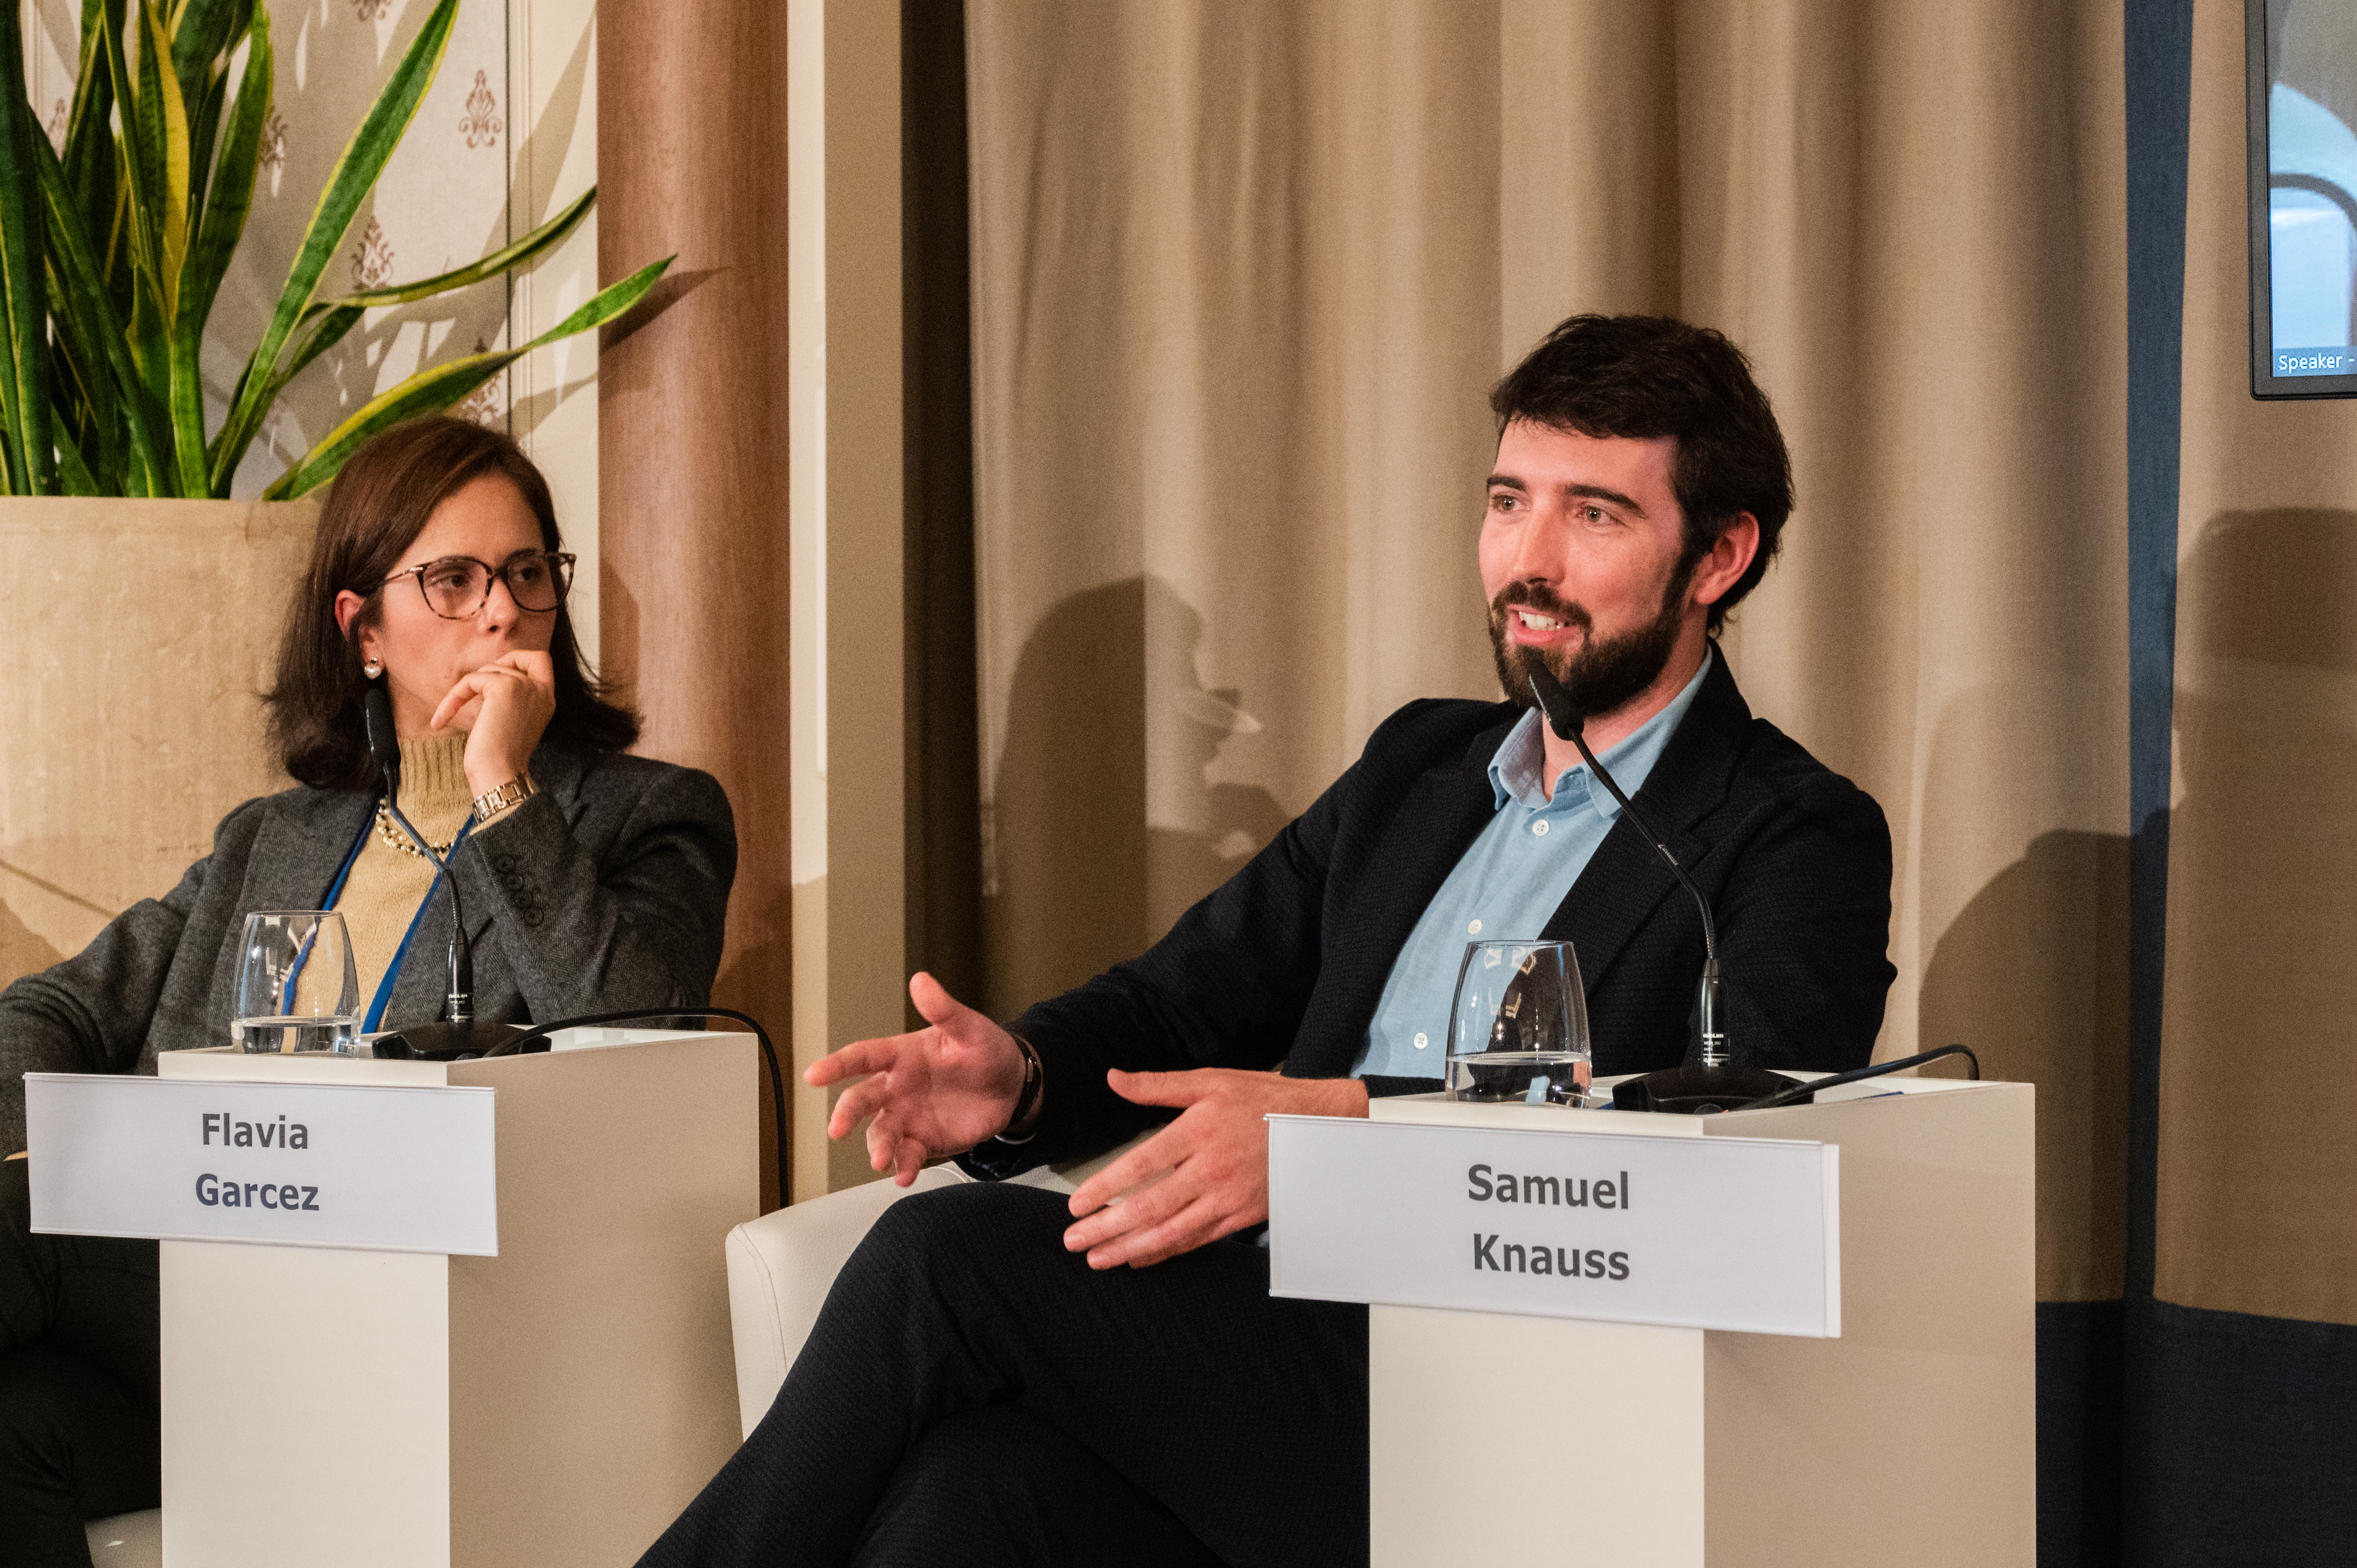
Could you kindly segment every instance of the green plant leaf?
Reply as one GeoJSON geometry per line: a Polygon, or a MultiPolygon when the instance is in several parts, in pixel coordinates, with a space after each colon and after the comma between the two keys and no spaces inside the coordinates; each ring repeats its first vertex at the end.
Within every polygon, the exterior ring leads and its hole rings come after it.
{"type": "Polygon", "coordinates": [[[313,318],[295,341],[285,366],[270,393],[270,401],[274,403],[284,386],[321,354],[339,341],[363,317],[365,306],[338,305],[313,318]]]}
{"type": "MultiPolygon", "coordinates": [[[[126,319],[135,321],[139,315],[137,295],[156,276],[155,257],[161,252],[156,229],[163,201],[160,190],[160,155],[155,151],[156,139],[143,124],[141,108],[124,47],[123,27],[109,27],[101,30],[100,44],[105,55],[119,129],[109,150],[113,162],[117,198],[106,251],[106,276],[126,319]]],[[[152,366],[160,378],[163,368],[159,356],[152,366]]],[[[146,355],[140,354],[143,371],[150,369],[146,355]]]]}
{"type": "Polygon", "coordinates": [[[122,43],[125,74],[115,85],[121,130],[118,145],[123,150],[133,208],[133,261],[150,282],[160,275],[163,218],[167,201],[164,187],[165,134],[159,121],[161,112],[160,69],[148,38],[147,0],[132,0],[131,38],[122,43]]]}
{"type": "Polygon", "coordinates": [[[531,350],[615,320],[640,300],[675,259],[675,255],[651,264],[599,292],[549,331],[515,349],[466,355],[414,374],[374,398],[332,431],[264,491],[264,499],[297,499],[329,482],[352,453],[372,435],[407,419],[448,408],[531,350]]]}
{"type": "Polygon", "coordinates": [[[250,1],[242,5],[238,0],[178,0],[170,22],[170,57],[184,102],[199,102],[211,82],[226,73],[225,55],[242,32],[253,9],[250,1]]]}
{"type": "Polygon", "coordinates": [[[61,492],[70,496],[95,497],[103,493],[73,441],[60,438],[56,445],[57,467],[61,492]]]}
{"type": "Polygon", "coordinates": [[[190,180],[188,205],[193,226],[203,209],[212,167],[215,139],[221,129],[221,113],[227,88],[231,55],[235,40],[243,36],[252,16],[251,0],[177,0],[170,22],[172,59],[184,104],[188,107],[190,180]]]}
{"type": "Polygon", "coordinates": [[[200,224],[209,192],[217,137],[221,128],[221,112],[226,102],[228,86],[226,77],[218,77],[206,83],[199,96],[185,101],[188,106],[190,181],[188,202],[192,232],[200,224]]]}
{"type": "MultiPolygon", "coordinates": [[[[274,404],[286,385],[321,354],[342,339],[365,314],[363,306],[338,306],[307,317],[307,325],[299,329],[283,369],[262,391],[261,403],[265,409],[274,404]]],[[[221,441],[216,436],[213,455],[217,464],[221,441]]]]}
{"type": "Polygon", "coordinates": [[[455,20],[457,0],[439,0],[338,161],[320,197],[273,316],[252,358],[260,373],[249,367],[212,456],[212,478],[216,489],[226,485],[269,407],[259,393],[269,385],[284,348],[316,294],[321,278],[351,222],[412,120],[441,62],[455,20]]]}
{"type": "MultiPolygon", "coordinates": [[[[59,447],[73,446],[79,453],[89,452],[87,466],[103,494],[121,494],[125,462],[121,434],[123,420],[104,357],[94,346],[80,340],[68,318],[52,315],[51,392],[53,436],[59,447]]],[[[64,287],[52,261],[45,269],[52,298],[61,295],[64,287]]],[[[66,470],[60,456],[61,483],[66,470]]]]}
{"type": "Polygon", "coordinates": [[[182,315],[193,314],[200,324],[209,316],[251,210],[267,122],[274,99],[274,55],[267,11],[257,7],[253,14],[248,58],[221,145],[221,157],[185,260],[178,285],[182,315]]]}
{"type": "MultiPolygon", "coordinates": [[[[368,309],[396,306],[489,279],[542,255],[558,244],[578,226],[595,202],[595,187],[555,216],[508,247],[471,265],[411,284],[317,302],[307,309],[284,368],[259,389],[259,403],[265,408],[274,404],[285,387],[317,357],[344,338],[368,309]]],[[[454,394],[462,398],[471,387],[454,394]]]]}
{"type": "MultiPolygon", "coordinates": [[[[106,287],[61,167],[43,139],[34,151],[51,268],[59,284],[50,294],[52,315],[68,325],[67,337],[82,340],[109,374],[107,381],[120,404],[133,456],[133,468],[161,474],[164,470],[162,438],[166,426],[164,411],[150,401],[147,387],[131,352],[124,322],[106,287]]],[[[88,374],[94,387],[102,379],[93,369],[88,374]]]]}
{"type": "Polygon", "coordinates": [[[226,487],[215,483],[203,426],[203,402],[199,359],[204,328],[250,211],[274,87],[274,59],[267,11],[258,8],[253,14],[248,58],[221,151],[221,166],[204,206],[198,233],[185,254],[175,294],[170,386],[176,463],[181,494],[226,497],[226,487]]]}
{"type": "Polygon", "coordinates": [[[555,216],[511,244],[467,266],[419,281],[319,301],[309,307],[315,312],[332,306],[385,307],[405,304],[490,279],[531,261],[561,243],[587,215],[597,194],[594,187],[555,216]]]}
{"type": "Polygon", "coordinates": [[[101,230],[111,217],[116,202],[115,157],[112,124],[115,102],[102,29],[111,27],[118,39],[124,26],[123,0],[85,0],[81,55],[76,87],[60,155],[70,188],[81,198],[83,222],[91,231],[101,230]]]}
{"type": "Polygon", "coordinates": [[[187,112],[177,72],[165,68],[170,63],[170,42],[153,0],[139,0],[139,12],[145,25],[139,70],[140,87],[139,120],[144,133],[155,137],[152,195],[161,195],[162,204],[156,226],[158,246],[153,263],[163,316],[167,326],[177,319],[180,275],[189,239],[190,147],[187,112]]]}
{"type": "Polygon", "coordinates": [[[132,308],[128,320],[128,338],[144,389],[165,417],[159,431],[165,445],[158,456],[168,467],[175,467],[170,448],[173,428],[170,422],[170,333],[156,291],[142,279],[130,294],[132,308]]]}
{"type": "Polygon", "coordinates": [[[50,442],[46,295],[42,277],[42,218],[30,144],[37,138],[47,147],[21,84],[25,81],[21,34],[14,25],[0,29],[0,304],[4,304],[7,357],[0,376],[6,382],[0,412],[7,425],[7,465],[11,489],[19,494],[55,493],[54,456],[50,442]]]}

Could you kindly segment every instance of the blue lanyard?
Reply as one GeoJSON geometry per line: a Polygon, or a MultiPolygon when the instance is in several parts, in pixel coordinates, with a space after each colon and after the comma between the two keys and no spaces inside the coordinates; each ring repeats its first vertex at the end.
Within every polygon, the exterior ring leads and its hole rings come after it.
{"type": "MultiPolygon", "coordinates": [[[[430,884],[375,993],[360,1029],[364,1034],[377,1031],[407,955],[436,892],[439,880],[438,875],[430,884]]],[[[321,908],[332,910],[364,846],[376,817],[372,811],[363,821],[361,828],[322,900],[321,908]]],[[[455,855],[476,824],[470,812],[444,858],[455,855]]],[[[291,976],[288,984],[290,996],[294,982],[291,976]]]]}

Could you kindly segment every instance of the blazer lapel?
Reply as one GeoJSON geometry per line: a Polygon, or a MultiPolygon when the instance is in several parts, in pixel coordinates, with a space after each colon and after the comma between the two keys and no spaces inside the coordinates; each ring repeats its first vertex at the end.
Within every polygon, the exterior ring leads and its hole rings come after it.
{"type": "MultiPolygon", "coordinates": [[[[448,990],[449,892],[438,877],[388,1003],[385,1016],[389,1027],[395,1019],[415,1022],[441,1018],[448,990]]],[[[490,878],[477,878],[476,895],[464,908],[479,1012],[484,996],[511,977],[503,956],[496,950],[494,903],[480,893],[490,878]]],[[[578,756],[564,746],[544,746],[536,749],[528,768],[538,790],[550,796],[569,824],[577,824],[584,811],[583,788],[586,774],[578,756]]],[[[468,854],[483,853],[462,845],[451,861],[454,875],[464,865],[468,854]]]]}
{"type": "Polygon", "coordinates": [[[1513,722],[1512,718],[1474,736],[1457,757],[1418,775],[1367,857],[1368,874],[1334,918],[1353,935],[1351,942],[1333,944],[1317,988],[1321,1000],[1308,1010],[1293,1054],[1300,1076],[1339,1076],[1347,1072],[1362,1041],[1394,962],[1444,881],[1496,811],[1495,795],[1487,775],[1487,766],[1513,722]]]}
{"type": "MultiPolygon", "coordinates": [[[[441,1018],[449,982],[447,956],[451,926],[448,892],[437,876],[402,961],[380,1026],[387,1029],[441,1018]]],[[[479,930],[470,918],[470,949],[479,948],[479,930]]],[[[481,919],[486,926],[490,918],[487,912],[481,919]]]]}
{"type": "Polygon", "coordinates": [[[307,790],[291,794],[263,822],[248,857],[242,904],[248,909],[317,909],[368,822],[373,799],[357,792],[307,790]]]}
{"type": "MultiPolygon", "coordinates": [[[[1686,715],[1633,800],[1690,875],[1712,846],[1692,828],[1724,799],[1750,714],[1721,653],[1714,650],[1712,667],[1686,715]]],[[[1586,987],[1592,993],[1632,937],[1665,898],[1686,897],[1636,821],[1624,810],[1543,932],[1545,939],[1572,941],[1586,987]]]]}

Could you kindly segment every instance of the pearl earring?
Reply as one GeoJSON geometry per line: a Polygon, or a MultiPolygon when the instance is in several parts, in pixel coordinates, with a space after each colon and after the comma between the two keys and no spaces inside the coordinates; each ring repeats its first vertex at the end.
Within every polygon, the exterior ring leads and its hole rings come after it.
{"type": "Polygon", "coordinates": [[[362,667],[364,674],[370,681],[378,678],[382,672],[382,664],[376,659],[372,657],[365,660],[362,667]]]}

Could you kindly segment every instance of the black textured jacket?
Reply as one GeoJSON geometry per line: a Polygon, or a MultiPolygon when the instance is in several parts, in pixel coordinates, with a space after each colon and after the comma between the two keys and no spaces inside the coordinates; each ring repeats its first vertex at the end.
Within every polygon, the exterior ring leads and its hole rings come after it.
{"type": "MultiPolygon", "coordinates": [[[[539,793],[460,847],[451,862],[470,929],[477,1016],[525,1023],[627,1007],[702,1006],[716,970],[737,849],[726,796],[709,774],[648,759],[544,745],[529,765],[539,793]]],[[[213,848],[161,899],[144,900],[116,918],[77,955],[0,991],[0,1155],[24,1148],[24,1072],[154,1072],[158,1050],[229,1044],[243,918],[253,910],[316,908],[374,809],[375,794],[298,788],[244,802],[218,825],[213,848]]],[[[397,978],[383,1017],[387,1028],[437,1018],[447,989],[447,891],[436,885],[421,934],[397,978]]]]}
{"type": "MultiPolygon", "coordinates": [[[[1486,767],[1520,713],[1510,705],[1433,700],[1409,703],[1375,731],[1360,760],[1228,883],[1193,908],[1146,953],[1026,1013],[1010,1026],[1035,1044],[1047,1072],[1042,1123],[1028,1144],[984,1144],[964,1163],[976,1174],[996,1176],[1101,1152],[1175,1113],[1124,1101],[1107,1088],[1104,1069],[1279,1069],[1291,1077],[1339,1077],[1350,1072],[1393,966],[1426,905],[1497,809],[1486,767]]],[[[1886,821],[1874,800],[1749,711],[1720,656],[1635,800],[1711,903],[1717,926],[1731,1052],[1743,1064],[1831,1070],[1867,1061],[1895,972],[1887,958],[1892,856],[1886,821]]],[[[1627,813],[1621,814],[1542,934],[1574,942],[1586,987],[1597,1073],[1605,1076],[1675,1066],[1695,1039],[1695,1004],[1705,949],[1698,912],[1627,813]]]]}

